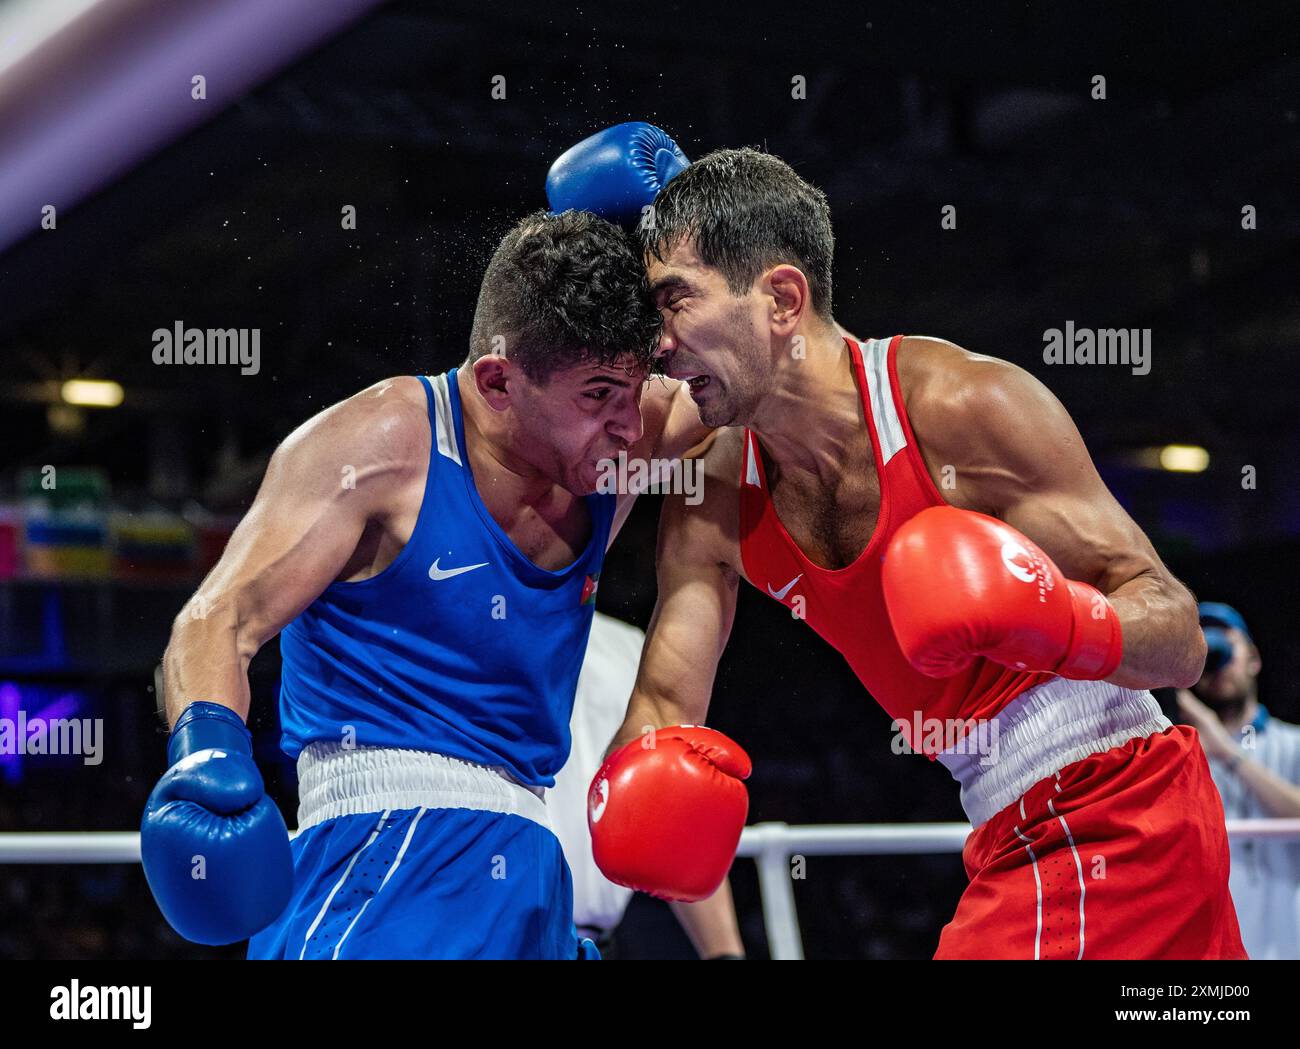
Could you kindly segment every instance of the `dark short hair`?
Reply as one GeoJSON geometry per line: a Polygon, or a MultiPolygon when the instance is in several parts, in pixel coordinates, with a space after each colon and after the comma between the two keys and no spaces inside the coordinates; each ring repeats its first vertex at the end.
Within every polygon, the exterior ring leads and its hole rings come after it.
{"type": "Polygon", "coordinates": [[[558,369],[586,362],[610,364],[628,353],[647,368],[657,342],[661,320],[648,294],[642,258],[635,240],[624,230],[590,213],[570,210],[556,215],[541,210],[525,217],[506,233],[492,256],[482,282],[471,334],[468,364],[503,347],[506,357],[518,363],[533,382],[545,382],[558,369]]]}
{"type": "Polygon", "coordinates": [[[783,263],[796,265],[808,278],[814,311],[826,320],[831,318],[834,238],[825,194],[802,179],[780,158],[748,148],[718,150],[696,161],[670,181],[655,199],[653,224],[642,224],[643,249],[660,260],[687,237],[693,237],[700,261],[721,271],[733,296],[747,292],[757,277],[768,268],[783,263]]]}

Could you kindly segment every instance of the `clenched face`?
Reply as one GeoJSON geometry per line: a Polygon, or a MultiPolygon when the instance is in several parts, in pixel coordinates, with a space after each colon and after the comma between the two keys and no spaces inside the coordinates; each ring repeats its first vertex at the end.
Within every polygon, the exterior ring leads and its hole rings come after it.
{"type": "Polygon", "coordinates": [[[544,383],[535,383],[519,369],[513,369],[509,384],[512,413],[512,448],[531,465],[574,495],[584,495],[596,492],[601,460],[614,458],[640,438],[643,429],[640,407],[642,389],[648,370],[628,356],[611,365],[581,364],[554,371],[544,383]]]}
{"type": "Polygon", "coordinates": [[[656,307],[660,310],[663,326],[657,354],[670,377],[687,381],[702,422],[711,427],[742,424],[749,420],[771,381],[772,368],[769,335],[769,300],[755,288],[740,296],[733,296],[721,272],[701,263],[689,238],[684,239],[661,261],[652,255],[647,255],[647,275],[656,307]]]}

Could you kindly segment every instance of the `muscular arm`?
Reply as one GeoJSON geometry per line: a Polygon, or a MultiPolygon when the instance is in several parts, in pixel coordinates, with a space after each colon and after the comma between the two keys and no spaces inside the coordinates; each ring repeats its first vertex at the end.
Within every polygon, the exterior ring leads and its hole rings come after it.
{"type": "Polygon", "coordinates": [[[192,701],[205,700],[230,707],[246,719],[249,707],[248,666],[256,652],[347,569],[369,524],[383,521],[402,483],[410,481],[427,457],[429,437],[422,406],[412,407],[399,391],[381,384],[325,411],[296,430],[275,452],[253,505],[233,535],[222,557],[175,619],[163,662],[164,694],[169,725],[192,701]]]}
{"type": "MultiPolygon", "coordinates": [[[[658,460],[662,463],[702,456],[712,443],[714,432],[700,421],[697,408],[692,400],[686,383],[661,377],[653,377],[644,384],[641,403],[644,431],[641,439],[628,450],[629,462],[640,459],[649,462],[658,460]]],[[[609,541],[610,546],[629,515],[638,493],[620,493],[609,541]]],[[[664,474],[661,468],[656,476],[664,474]]]]}
{"type": "Polygon", "coordinates": [[[625,720],[610,747],[611,752],[640,734],[647,725],[657,728],[678,724],[704,724],[717,667],[733,623],[739,576],[727,562],[723,547],[726,540],[725,515],[715,488],[725,483],[720,478],[705,476],[705,500],[692,508],[682,496],[666,496],[661,516],[657,552],[658,596],[625,720]]]}
{"type": "Polygon", "coordinates": [[[652,379],[651,384],[668,389],[666,395],[656,395],[666,397],[667,411],[662,430],[654,446],[652,454],[654,458],[675,459],[703,454],[711,442],[715,431],[701,422],[697,408],[690,396],[688,383],[667,379],[652,379]]]}
{"type": "Polygon", "coordinates": [[[1098,474],[1079,433],[1063,406],[1039,380],[1009,363],[971,353],[936,339],[905,339],[899,354],[899,372],[912,424],[931,475],[949,503],[1003,519],[1042,547],[1067,577],[1089,583],[1108,596],[1119,617],[1124,639],[1123,661],[1108,680],[1131,689],[1189,685],[1198,679],[1206,655],[1194,598],[1163,564],[1147,537],[1113,497],[1098,474]],[[942,482],[946,471],[956,485],[946,489],[942,482]]]}

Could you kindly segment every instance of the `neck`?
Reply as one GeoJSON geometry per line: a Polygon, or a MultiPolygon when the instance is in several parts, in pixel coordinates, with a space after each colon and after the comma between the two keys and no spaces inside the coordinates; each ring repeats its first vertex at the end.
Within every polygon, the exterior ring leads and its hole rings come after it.
{"type": "Polygon", "coordinates": [[[540,507],[552,502],[557,495],[555,482],[515,452],[507,413],[495,411],[483,401],[475,385],[471,368],[461,368],[457,372],[467,456],[480,497],[495,509],[507,505],[540,507]]]}
{"type": "Polygon", "coordinates": [[[780,469],[802,471],[828,479],[838,478],[849,450],[860,439],[863,418],[860,397],[853,377],[851,356],[843,338],[832,324],[802,333],[806,340],[806,356],[796,357],[783,351],[769,391],[762,399],[747,425],[762,438],[764,448],[780,469]]]}

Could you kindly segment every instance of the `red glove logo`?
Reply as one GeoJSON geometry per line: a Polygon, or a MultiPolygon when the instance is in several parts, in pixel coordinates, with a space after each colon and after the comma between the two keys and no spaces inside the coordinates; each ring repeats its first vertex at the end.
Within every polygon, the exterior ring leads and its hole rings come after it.
{"type": "Polygon", "coordinates": [[[601,777],[593,783],[589,796],[589,815],[591,823],[598,823],[603,815],[608,801],[608,781],[605,777],[601,777]]]}
{"type": "Polygon", "coordinates": [[[1004,565],[1011,575],[1025,583],[1030,584],[1036,581],[1036,565],[1035,560],[1029,552],[1019,543],[1013,539],[1007,539],[1001,546],[1001,558],[1004,565]]]}

